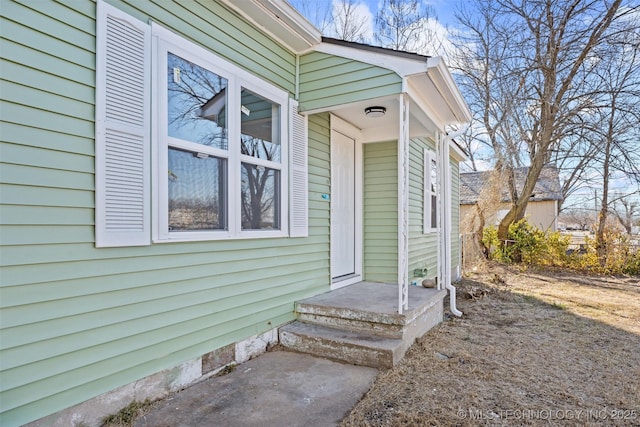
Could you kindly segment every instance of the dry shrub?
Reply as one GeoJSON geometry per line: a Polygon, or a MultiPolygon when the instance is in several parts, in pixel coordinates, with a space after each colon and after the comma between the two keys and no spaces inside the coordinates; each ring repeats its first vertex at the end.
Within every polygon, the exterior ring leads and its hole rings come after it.
{"type": "Polygon", "coordinates": [[[529,224],[525,218],[509,226],[508,241],[501,241],[498,237],[496,227],[485,228],[483,234],[483,244],[490,249],[489,253],[490,259],[509,264],[515,262],[530,266],[549,267],[561,267],[573,270],[595,274],[621,274],[640,275],[640,252],[632,249],[627,236],[615,230],[608,230],[605,234],[604,240],[605,254],[602,260],[598,257],[595,240],[586,235],[584,243],[579,251],[569,251],[570,237],[557,232],[544,232],[529,224]]]}
{"type": "Polygon", "coordinates": [[[574,268],[598,274],[621,274],[640,275],[640,251],[634,250],[630,244],[628,236],[616,230],[610,229],[606,229],[604,235],[603,243],[605,250],[604,257],[599,260],[597,252],[597,242],[588,236],[585,237],[585,245],[586,253],[582,256],[577,258],[572,266],[574,268]]]}

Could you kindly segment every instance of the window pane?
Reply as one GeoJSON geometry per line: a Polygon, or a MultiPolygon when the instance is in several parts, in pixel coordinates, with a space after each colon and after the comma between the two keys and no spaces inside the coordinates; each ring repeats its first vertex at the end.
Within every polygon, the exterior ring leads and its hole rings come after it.
{"type": "Polygon", "coordinates": [[[169,148],[168,157],[168,193],[169,231],[215,230],[226,229],[226,194],[225,190],[226,182],[226,160],[213,157],[204,157],[205,155],[169,148]]]}
{"type": "Polygon", "coordinates": [[[180,139],[221,149],[227,149],[227,125],[226,121],[227,99],[227,80],[208,70],[168,52],[167,62],[168,100],[168,135],[180,139]]]}
{"type": "Polygon", "coordinates": [[[437,208],[437,196],[432,194],[431,199],[431,213],[430,211],[431,219],[430,217],[431,228],[437,228],[437,214],[436,216],[437,208]]]}
{"type": "Polygon", "coordinates": [[[437,164],[435,160],[431,158],[430,167],[430,184],[431,188],[430,190],[432,194],[436,194],[437,170],[437,164]]]}
{"type": "Polygon", "coordinates": [[[242,163],[242,180],[241,187],[242,209],[242,229],[280,229],[280,171],[260,166],[244,163],[242,163]]]}
{"type": "Polygon", "coordinates": [[[246,155],[276,162],[280,162],[281,157],[280,132],[279,121],[280,113],[280,105],[255,94],[248,90],[243,88],[241,92],[241,152],[246,155]]]}

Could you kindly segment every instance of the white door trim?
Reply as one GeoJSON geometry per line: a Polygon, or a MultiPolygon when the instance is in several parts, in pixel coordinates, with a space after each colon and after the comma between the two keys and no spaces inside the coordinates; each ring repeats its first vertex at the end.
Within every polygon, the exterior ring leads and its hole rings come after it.
{"type": "Polygon", "coordinates": [[[335,282],[333,280],[333,273],[331,273],[331,290],[337,289],[348,285],[362,281],[363,261],[363,182],[362,157],[362,138],[360,130],[337,116],[330,115],[331,133],[334,131],[352,139],[355,141],[355,169],[354,173],[355,183],[354,193],[355,201],[355,266],[355,270],[354,274],[335,282]]]}

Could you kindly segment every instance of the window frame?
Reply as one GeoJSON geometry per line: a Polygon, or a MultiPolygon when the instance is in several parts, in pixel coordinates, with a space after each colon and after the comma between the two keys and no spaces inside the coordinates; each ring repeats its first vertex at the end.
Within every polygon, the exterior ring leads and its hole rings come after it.
{"type": "Polygon", "coordinates": [[[437,232],[437,209],[438,199],[437,176],[439,171],[437,158],[434,151],[425,147],[423,157],[423,170],[424,174],[423,178],[423,234],[428,234],[437,232]],[[431,176],[431,166],[432,162],[435,162],[436,170],[436,181],[433,185],[433,191],[431,191],[432,187],[431,176]],[[435,214],[436,224],[432,224],[432,216],[435,208],[435,214]],[[435,206],[432,202],[432,198],[434,195],[436,201],[435,206]]]}
{"type": "Polygon", "coordinates": [[[152,103],[152,157],[152,183],[156,202],[152,207],[153,242],[202,241],[233,239],[287,237],[289,232],[289,132],[288,125],[289,97],[288,93],[257,77],[217,55],[152,22],[152,76],[156,80],[152,85],[155,99],[152,103]],[[183,146],[196,149],[199,144],[191,144],[168,136],[167,56],[169,52],[227,79],[227,108],[229,112],[227,120],[227,150],[203,146],[205,152],[227,160],[227,230],[189,231],[168,231],[168,181],[167,177],[169,140],[174,147],[183,146]],[[243,162],[280,170],[279,189],[279,229],[241,229],[241,170],[243,162]],[[280,162],[242,155],[240,151],[241,119],[241,92],[243,88],[279,105],[280,162]]]}

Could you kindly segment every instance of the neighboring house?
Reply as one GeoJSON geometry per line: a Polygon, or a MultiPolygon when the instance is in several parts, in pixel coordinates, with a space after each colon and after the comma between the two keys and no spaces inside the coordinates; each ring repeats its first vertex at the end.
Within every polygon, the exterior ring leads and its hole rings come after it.
{"type": "MultiPolygon", "coordinates": [[[[558,201],[563,200],[558,172],[556,166],[545,166],[542,170],[526,208],[525,217],[529,223],[542,230],[558,231],[558,201]]],[[[460,207],[461,223],[470,222],[476,213],[475,205],[477,204],[482,191],[488,183],[493,171],[484,171],[480,172],[466,172],[460,173],[460,207]]],[[[502,183],[500,205],[495,209],[495,213],[486,218],[486,225],[497,225],[510,209],[510,199],[506,182],[503,178],[502,183]]],[[[522,167],[515,170],[516,188],[523,189],[528,167],[522,167]]]]}
{"type": "MultiPolygon", "coordinates": [[[[2,131],[1,241],[2,245],[0,425],[13,426],[34,421],[85,401],[88,412],[100,404],[145,398],[147,389],[175,390],[212,373],[228,361],[244,361],[278,339],[277,328],[295,319],[294,301],[364,280],[399,284],[397,311],[407,309],[407,287],[415,269],[426,268],[428,278],[437,277],[440,288],[450,285],[458,270],[458,163],[465,155],[445,133],[448,126],[470,121],[470,113],[442,59],[326,39],[286,2],[279,0],[206,0],[182,2],[127,0],[55,2],[2,1],[2,131]]],[[[54,423],[54,415],[33,425],[54,423]]],[[[85,421],[73,417],[68,425],[85,421]]]]}

